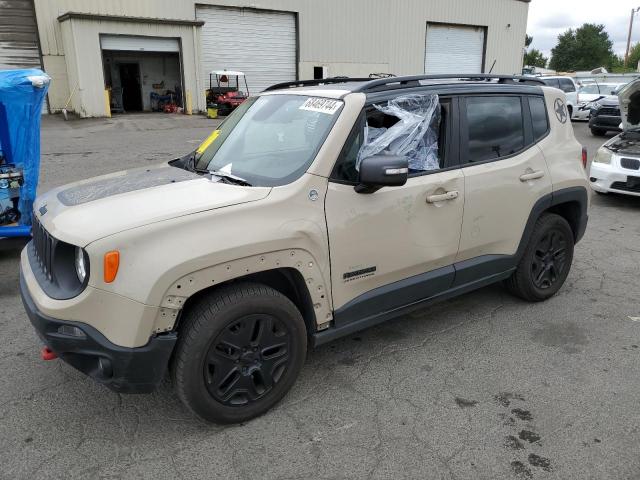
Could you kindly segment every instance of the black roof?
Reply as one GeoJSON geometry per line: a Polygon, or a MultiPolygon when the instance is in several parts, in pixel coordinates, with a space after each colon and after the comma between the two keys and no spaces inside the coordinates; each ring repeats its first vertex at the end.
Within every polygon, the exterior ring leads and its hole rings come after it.
{"type": "MultiPolygon", "coordinates": [[[[337,77],[313,80],[305,80],[276,84],[264,90],[268,91],[312,86],[321,89],[333,89],[337,85],[350,92],[373,93],[401,89],[409,89],[419,87],[450,85],[449,86],[469,87],[473,86],[476,91],[478,86],[490,87],[491,91],[500,86],[524,86],[547,86],[542,80],[536,77],[528,76],[480,74],[459,75],[453,74],[446,75],[422,75],[381,78],[359,78],[337,77]]],[[[531,87],[525,90],[531,91],[531,87]]]]}

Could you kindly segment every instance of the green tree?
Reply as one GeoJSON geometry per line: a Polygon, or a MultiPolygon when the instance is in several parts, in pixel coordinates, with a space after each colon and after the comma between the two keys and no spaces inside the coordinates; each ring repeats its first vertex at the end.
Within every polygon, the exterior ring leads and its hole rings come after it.
{"type": "Polygon", "coordinates": [[[524,66],[546,67],[548,59],[549,58],[545,57],[541,51],[534,48],[527,51],[524,56],[524,66]]]}
{"type": "Polygon", "coordinates": [[[589,24],[587,23],[576,29],[570,29],[558,36],[558,43],[552,50],[552,56],[549,64],[550,68],[559,71],[566,71],[589,70],[602,66],[610,68],[615,64],[615,56],[612,48],[613,44],[603,25],[589,24]]]}
{"type": "Polygon", "coordinates": [[[640,61],[640,42],[633,44],[629,52],[627,67],[633,71],[637,71],[638,62],[640,61]]]}

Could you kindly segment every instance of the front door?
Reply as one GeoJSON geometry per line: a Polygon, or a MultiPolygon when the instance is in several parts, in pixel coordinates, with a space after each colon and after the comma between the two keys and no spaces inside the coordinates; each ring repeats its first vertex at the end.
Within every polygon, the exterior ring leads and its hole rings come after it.
{"type": "MultiPolygon", "coordinates": [[[[447,169],[447,158],[458,152],[449,143],[451,135],[451,101],[444,98],[441,102],[442,115],[440,126],[438,152],[440,167],[427,171],[413,171],[405,186],[385,187],[371,194],[357,193],[354,188],[357,178],[354,166],[364,135],[365,113],[361,117],[361,123],[356,125],[339,158],[329,183],[325,204],[330,250],[333,304],[337,326],[353,321],[378,315],[412,304],[448,289],[453,281],[454,273],[453,264],[458,251],[464,203],[464,177],[460,169],[447,169]]],[[[368,111],[368,117],[379,115],[377,119],[367,118],[370,136],[372,128],[382,129],[390,127],[377,111],[368,111]]]]}

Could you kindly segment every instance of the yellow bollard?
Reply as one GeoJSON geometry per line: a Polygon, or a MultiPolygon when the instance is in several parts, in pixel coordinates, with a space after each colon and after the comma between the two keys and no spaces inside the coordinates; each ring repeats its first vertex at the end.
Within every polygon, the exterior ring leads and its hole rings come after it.
{"type": "Polygon", "coordinates": [[[111,116],[110,101],[110,90],[105,88],[104,93],[105,109],[106,117],[110,118],[112,115],[111,116]]]}
{"type": "Polygon", "coordinates": [[[192,115],[192,99],[190,90],[187,90],[186,93],[186,108],[185,113],[188,115],[192,115]]]}

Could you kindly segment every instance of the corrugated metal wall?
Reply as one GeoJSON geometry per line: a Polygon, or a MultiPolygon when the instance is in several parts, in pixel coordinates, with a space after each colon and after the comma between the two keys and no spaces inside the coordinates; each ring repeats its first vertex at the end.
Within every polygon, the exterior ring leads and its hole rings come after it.
{"type": "MultiPolygon", "coordinates": [[[[334,62],[387,63],[399,74],[421,72],[424,64],[425,27],[427,22],[454,23],[489,27],[487,47],[487,63],[497,59],[495,72],[508,73],[520,71],[529,3],[517,0],[315,0],[251,0],[251,7],[297,12],[299,20],[300,62],[334,62]]],[[[44,55],[64,55],[60,26],[56,19],[62,13],[72,12],[166,18],[195,19],[195,1],[189,0],[35,0],[41,35],[41,44],[44,55]]],[[[247,2],[235,0],[198,0],[198,4],[237,6],[247,6],[247,2]]]]}
{"type": "MultiPolygon", "coordinates": [[[[495,61],[494,73],[515,73],[520,71],[527,23],[528,2],[519,0],[255,0],[250,2],[250,8],[296,12],[298,20],[298,78],[313,78],[313,66],[326,66],[330,75],[361,75],[376,71],[386,71],[400,75],[424,72],[425,55],[426,23],[432,22],[486,27],[487,36],[484,69],[488,70],[495,61]]],[[[60,99],[68,96],[71,81],[65,78],[65,50],[61,26],[56,17],[67,12],[194,20],[196,16],[196,1],[190,0],[35,0],[45,70],[55,75],[50,92],[50,100],[54,97],[60,99]]],[[[197,0],[197,4],[247,8],[246,0],[197,0]]],[[[192,68],[196,75],[201,67],[185,63],[185,72],[192,68]]]]}
{"type": "Polygon", "coordinates": [[[32,0],[0,0],[0,70],[7,69],[15,69],[41,67],[41,61],[38,46],[38,32],[32,0]]]}

